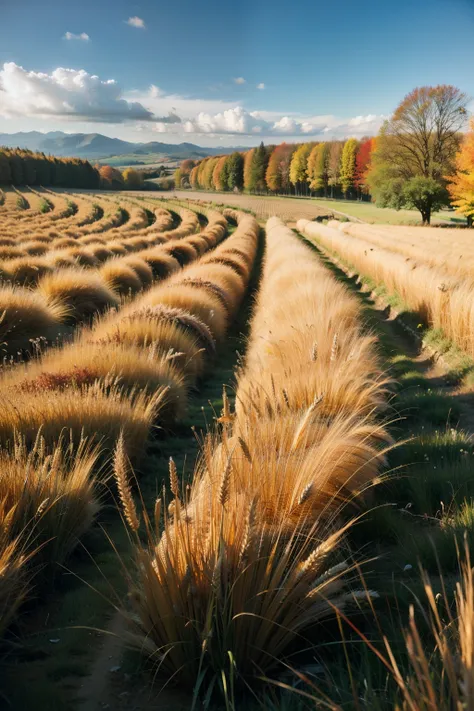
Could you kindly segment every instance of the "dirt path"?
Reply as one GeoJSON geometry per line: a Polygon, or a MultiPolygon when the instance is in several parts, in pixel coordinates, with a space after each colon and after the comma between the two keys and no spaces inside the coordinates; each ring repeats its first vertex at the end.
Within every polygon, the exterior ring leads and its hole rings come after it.
{"type": "Polygon", "coordinates": [[[105,709],[116,711],[184,711],[189,709],[190,697],[173,688],[160,688],[159,684],[153,689],[150,684],[150,676],[127,672],[126,647],[123,640],[123,633],[126,622],[118,611],[112,619],[107,632],[102,633],[102,640],[99,644],[96,657],[89,675],[84,681],[79,696],[77,711],[101,711],[105,709]]]}

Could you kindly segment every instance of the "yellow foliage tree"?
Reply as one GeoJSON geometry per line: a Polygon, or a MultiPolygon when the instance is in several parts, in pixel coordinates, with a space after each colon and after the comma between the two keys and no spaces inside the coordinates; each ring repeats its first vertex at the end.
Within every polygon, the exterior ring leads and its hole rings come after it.
{"type": "Polygon", "coordinates": [[[290,169],[290,181],[296,188],[299,193],[298,187],[304,189],[307,185],[307,167],[308,159],[314,144],[310,143],[303,144],[300,144],[294,152],[291,160],[290,169]]]}
{"type": "Polygon", "coordinates": [[[452,201],[458,212],[466,216],[469,225],[472,226],[474,221],[474,118],[471,121],[471,129],[466,135],[459,152],[456,157],[456,174],[449,178],[448,190],[450,194],[452,201]]]}
{"type": "Polygon", "coordinates": [[[123,172],[123,179],[126,187],[132,189],[140,189],[143,185],[143,174],[139,171],[132,168],[126,168],[123,172]]]}

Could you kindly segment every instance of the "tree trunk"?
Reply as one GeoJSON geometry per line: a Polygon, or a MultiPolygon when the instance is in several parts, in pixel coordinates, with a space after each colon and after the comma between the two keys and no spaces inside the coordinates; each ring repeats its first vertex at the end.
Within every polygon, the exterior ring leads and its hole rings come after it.
{"type": "Polygon", "coordinates": [[[420,210],[422,217],[422,222],[423,226],[425,226],[430,225],[431,215],[431,208],[427,208],[423,210],[420,210]]]}
{"type": "Polygon", "coordinates": [[[474,218],[471,214],[470,216],[467,216],[467,226],[469,227],[473,227],[474,223],[474,218]]]}

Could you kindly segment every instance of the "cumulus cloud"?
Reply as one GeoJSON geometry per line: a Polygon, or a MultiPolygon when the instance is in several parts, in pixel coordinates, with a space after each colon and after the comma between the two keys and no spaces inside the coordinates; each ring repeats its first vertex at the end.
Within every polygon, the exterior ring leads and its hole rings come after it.
{"type": "Polygon", "coordinates": [[[246,83],[246,82],[245,78],[241,77],[236,77],[238,78],[234,78],[234,83],[236,83],[238,85],[242,85],[246,83]]]}
{"type": "Polygon", "coordinates": [[[305,115],[295,112],[251,111],[233,102],[216,99],[193,98],[165,92],[153,84],[145,91],[133,90],[123,94],[120,86],[112,79],[104,80],[83,70],[57,68],[50,74],[26,70],[12,61],[0,67],[0,116],[12,119],[34,119],[39,118],[100,123],[132,123],[135,130],[198,138],[204,136],[208,141],[218,139],[224,143],[233,141],[235,136],[273,140],[279,137],[283,140],[327,140],[376,134],[385,117],[373,114],[343,118],[332,115],[305,115]]]}
{"type": "Polygon", "coordinates": [[[88,42],[90,39],[89,35],[86,33],[75,34],[68,31],[69,32],[66,32],[63,38],[67,40],[76,40],[88,42]]]}
{"type": "Polygon", "coordinates": [[[355,137],[376,134],[385,117],[372,114],[344,119],[331,115],[304,116],[295,112],[259,111],[250,111],[232,102],[194,98],[188,98],[173,94],[167,94],[153,84],[146,93],[130,92],[129,97],[137,99],[157,116],[168,114],[166,120],[162,118],[156,120],[160,125],[155,130],[159,132],[182,133],[212,137],[223,136],[248,136],[294,138],[305,137],[309,140],[355,137]]]}
{"type": "Polygon", "coordinates": [[[127,23],[130,26],[137,28],[145,29],[145,23],[143,19],[139,17],[135,16],[128,18],[127,23]]]}
{"type": "Polygon", "coordinates": [[[236,106],[215,114],[204,112],[199,112],[196,117],[185,122],[184,129],[186,133],[207,134],[260,135],[289,136],[308,135],[325,129],[325,124],[316,124],[290,116],[280,116],[276,121],[266,117],[263,112],[249,112],[240,106],[236,106]]]}
{"type": "Polygon", "coordinates": [[[57,68],[50,74],[26,70],[13,62],[4,64],[0,72],[0,114],[8,118],[16,116],[29,117],[58,117],[95,122],[119,123],[132,120],[151,121],[156,120],[154,114],[137,101],[128,101],[123,98],[120,86],[112,79],[104,80],[83,70],[57,68]]]}
{"type": "Polygon", "coordinates": [[[223,111],[213,114],[202,111],[184,123],[184,129],[186,133],[205,134],[254,135],[287,137],[330,138],[360,137],[377,133],[385,117],[372,114],[345,119],[341,119],[332,115],[305,117],[293,114],[287,115],[282,115],[275,112],[249,112],[242,107],[230,107],[223,111]]]}
{"type": "Polygon", "coordinates": [[[262,132],[267,126],[267,122],[259,116],[258,112],[248,112],[240,106],[215,114],[212,114],[200,111],[194,119],[185,122],[184,127],[185,132],[189,133],[222,134],[236,134],[249,135],[262,132]]]}
{"type": "Polygon", "coordinates": [[[260,90],[264,90],[265,89],[265,85],[262,81],[261,83],[257,84],[257,87],[256,88],[260,90]]]}

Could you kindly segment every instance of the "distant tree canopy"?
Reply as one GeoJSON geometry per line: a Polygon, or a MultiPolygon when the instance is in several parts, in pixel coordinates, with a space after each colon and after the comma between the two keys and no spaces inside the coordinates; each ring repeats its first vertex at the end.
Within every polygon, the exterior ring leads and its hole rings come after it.
{"type": "Polygon", "coordinates": [[[0,148],[0,184],[20,186],[21,185],[30,185],[77,188],[98,188],[100,184],[100,177],[98,172],[88,161],[75,158],[59,158],[41,153],[37,153],[28,150],[4,148],[0,148]]]}
{"type": "Polygon", "coordinates": [[[129,167],[124,170],[122,174],[123,179],[125,187],[129,189],[139,189],[143,187],[144,180],[142,172],[129,167]]]}

